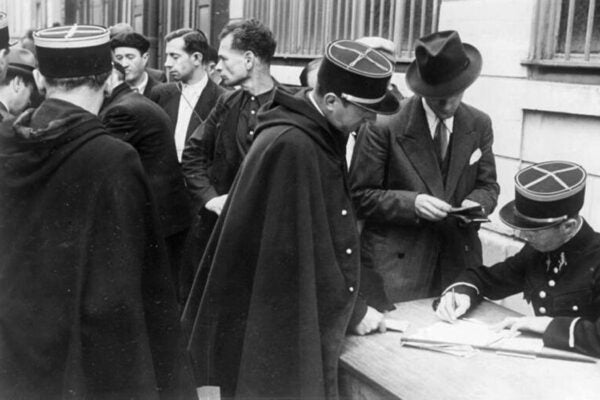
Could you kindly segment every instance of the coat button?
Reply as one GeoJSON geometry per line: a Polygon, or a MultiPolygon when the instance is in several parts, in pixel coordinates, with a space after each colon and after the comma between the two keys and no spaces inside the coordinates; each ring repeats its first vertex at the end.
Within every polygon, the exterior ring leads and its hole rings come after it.
{"type": "Polygon", "coordinates": [[[556,266],[555,268],[554,266],[553,271],[555,274],[558,274],[559,270],[556,266]]]}
{"type": "Polygon", "coordinates": [[[251,110],[251,114],[253,115],[257,112],[255,110],[251,110]]]}
{"type": "Polygon", "coordinates": [[[352,250],[353,249],[349,248],[347,249],[346,250],[346,254],[350,255],[352,254],[352,250]]]}
{"type": "Polygon", "coordinates": [[[349,292],[353,293],[354,292],[354,288],[355,287],[351,286],[348,288],[349,292]]]}
{"type": "Polygon", "coordinates": [[[253,130],[250,130],[249,133],[250,136],[253,136],[254,132],[253,130]]]}
{"type": "Polygon", "coordinates": [[[342,216],[346,216],[348,213],[349,212],[345,209],[343,209],[342,211],[341,209],[341,214],[342,216]]]}
{"type": "Polygon", "coordinates": [[[540,291],[539,293],[539,297],[543,299],[546,298],[546,292],[544,291],[540,291]]]}
{"type": "Polygon", "coordinates": [[[539,310],[540,314],[545,314],[546,312],[546,308],[544,307],[540,307],[539,310]]]}
{"type": "Polygon", "coordinates": [[[556,283],[555,282],[554,280],[550,280],[548,283],[548,284],[550,287],[554,287],[556,283]]]}
{"type": "Polygon", "coordinates": [[[465,252],[469,252],[470,250],[470,249],[469,245],[465,245],[464,248],[465,252]]]}
{"type": "Polygon", "coordinates": [[[574,305],[572,308],[573,311],[578,311],[579,309],[577,305],[574,305]]]}

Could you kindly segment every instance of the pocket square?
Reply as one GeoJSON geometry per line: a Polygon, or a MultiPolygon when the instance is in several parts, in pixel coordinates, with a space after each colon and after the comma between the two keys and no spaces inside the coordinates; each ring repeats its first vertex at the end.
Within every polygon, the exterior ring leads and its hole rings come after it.
{"type": "Polygon", "coordinates": [[[470,155],[469,165],[473,165],[474,164],[481,158],[482,154],[481,150],[478,148],[470,155]]]}

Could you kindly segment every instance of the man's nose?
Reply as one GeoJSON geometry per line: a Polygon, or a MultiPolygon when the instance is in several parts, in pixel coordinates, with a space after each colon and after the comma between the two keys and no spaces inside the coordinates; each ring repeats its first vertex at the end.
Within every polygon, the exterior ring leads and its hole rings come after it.
{"type": "Polygon", "coordinates": [[[223,71],[222,70],[222,60],[219,60],[215,67],[215,69],[219,72],[223,71]]]}

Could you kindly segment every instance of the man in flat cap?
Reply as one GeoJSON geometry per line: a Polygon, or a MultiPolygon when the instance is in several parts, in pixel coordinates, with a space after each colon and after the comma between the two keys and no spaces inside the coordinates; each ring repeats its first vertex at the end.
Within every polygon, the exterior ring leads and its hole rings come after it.
{"type": "Polygon", "coordinates": [[[36,68],[36,61],[35,57],[30,51],[20,48],[14,48],[9,54],[7,58],[8,62],[7,71],[4,81],[0,82],[0,121],[18,115],[22,112],[29,106],[33,94],[37,92],[32,71],[36,68]]]}
{"type": "Polygon", "coordinates": [[[596,233],[579,214],[584,201],[586,173],[581,166],[565,161],[549,161],[536,164],[519,171],[515,177],[515,199],[504,206],[500,211],[500,217],[504,223],[516,230],[516,235],[525,241],[525,246],[515,255],[490,267],[482,266],[469,268],[458,277],[457,281],[445,290],[437,307],[437,314],[444,320],[453,321],[478,304],[484,296],[494,300],[522,292],[526,300],[533,305],[535,317],[508,318],[499,327],[508,327],[514,330],[530,331],[543,334],[543,345],[600,356],[600,234],[596,233]]]}
{"type": "Polygon", "coordinates": [[[80,25],[43,29],[34,35],[39,64],[34,73],[36,84],[45,91],[46,98],[37,109],[27,110],[16,119],[0,124],[0,263],[0,355],[0,399],[56,398],[133,398],[140,399],[177,398],[181,393],[182,364],[177,306],[152,194],[138,155],[132,147],[108,135],[97,114],[104,99],[104,87],[112,69],[108,31],[102,27],[80,25]]]}
{"type": "Polygon", "coordinates": [[[304,89],[293,95],[277,89],[272,103],[260,114],[254,141],[242,165],[206,251],[183,317],[185,328],[190,334],[189,350],[196,366],[200,384],[220,386],[224,397],[247,398],[338,398],[337,367],[343,339],[348,328],[362,334],[384,327],[381,314],[357,300],[359,284],[359,240],[347,182],[345,147],[348,134],[367,120],[374,120],[377,113],[394,113],[398,107],[398,100],[386,90],[392,73],[392,65],[386,57],[369,47],[353,41],[342,40],[329,43],[319,70],[316,89],[304,89]]]}
{"type": "Polygon", "coordinates": [[[462,102],[463,93],[479,76],[482,62],[480,54],[475,47],[462,42],[456,31],[436,32],[416,41],[415,58],[407,71],[406,82],[416,95],[402,102],[400,112],[388,118],[378,118],[377,123],[365,129],[351,169],[351,185],[354,202],[359,218],[366,220],[361,238],[363,266],[377,272],[381,278],[381,287],[372,289],[372,296],[392,303],[433,296],[455,279],[464,267],[481,265],[482,251],[478,235],[479,223],[467,223],[449,214],[455,207],[480,206],[487,215],[495,208],[499,191],[492,148],[493,135],[490,118],[484,113],[462,102]]]}
{"type": "Polygon", "coordinates": [[[149,54],[150,42],[142,35],[135,32],[130,33],[122,33],[115,36],[110,41],[113,54],[113,59],[124,67],[126,73],[125,80],[130,87],[135,91],[149,98],[152,88],[160,83],[151,76],[146,70],[149,54]]]}

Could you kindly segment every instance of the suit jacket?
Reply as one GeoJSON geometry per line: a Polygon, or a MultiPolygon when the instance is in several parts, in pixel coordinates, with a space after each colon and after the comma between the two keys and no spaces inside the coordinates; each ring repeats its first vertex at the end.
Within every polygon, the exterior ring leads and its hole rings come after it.
{"type": "MultiPolygon", "coordinates": [[[[356,155],[351,170],[351,183],[354,202],[359,218],[366,219],[361,238],[362,260],[365,267],[376,270],[382,278],[381,284],[390,301],[394,302],[431,296],[436,289],[447,286],[466,267],[482,264],[481,245],[478,236],[478,225],[461,226],[455,218],[449,217],[439,222],[431,222],[418,218],[415,209],[415,199],[418,194],[425,193],[441,199],[456,207],[466,198],[481,203],[487,213],[491,213],[496,205],[499,192],[492,149],[493,136],[490,118],[482,112],[461,102],[454,116],[454,125],[449,149],[450,159],[445,183],[436,157],[421,98],[416,96],[404,100],[400,111],[395,115],[378,119],[376,124],[364,128],[355,149],[356,155]]],[[[365,288],[364,294],[369,298],[378,288],[365,288]]]]}
{"type": "MultiPolygon", "coordinates": [[[[194,108],[186,133],[186,140],[199,125],[206,119],[216,103],[219,96],[225,92],[225,89],[217,85],[209,78],[208,82],[194,108]]],[[[156,86],[151,90],[150,98],[163,108],[171,119],[174,127],[177,123],[179,107],[181,96],[181,83],[164,83],[156,86]]]]}
{"type": "Polygon", "coordinates": [[[167,79],[165,71],[161,69],[147,68],[146,67],[146,71],[149,75],[151,77],[156,81],[159,83],[163,83],[167,82],[167,79]]]}
{"type": "Polygon", "coordinates": [[[148,74],[148,81],[143,93],[143,95],[149,98],[150,98],[152,89],[156,86],[160,84],[161,82],[152,77],[152,75],[148,74]]]}
{"type": "Polygon", "coordinates": [[[122,84],[116,88],[101,110],[100,117],[106,127],[108,133],[131,144],[138,152],[157,202],[162,231],[165,237],[178,233],[189,227],[190,223],[191,207],[180,166],[177,159],[174,142],[172,137],[173,125],[164,111],[154,103],[145,97],[132,91],[126,84],[122,84]]]}

